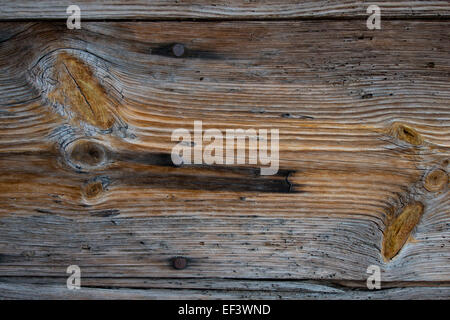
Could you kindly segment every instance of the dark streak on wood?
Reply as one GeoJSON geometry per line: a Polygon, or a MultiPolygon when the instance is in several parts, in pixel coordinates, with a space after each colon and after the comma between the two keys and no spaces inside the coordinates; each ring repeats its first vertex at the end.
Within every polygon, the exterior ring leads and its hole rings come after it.
{"type": "Polygon", "coordinates": [[[219,54],[212,51],[200,50],[191,49],[185,46],[184,47],[184,51],[182,55],[176,56],[173,51],[174,46],[179,43],[170,43],[166,44],[161,44],[151,49],[151,54],[157,55],[165,57],[179,58],[200,59],[217,60],[226,59],[219,54]]]}
{"type": "Polygon", "coordinates": [[[109,209],[111,210],[92,211],[89,212],[92,216],[97,217],[112,217],[116,216],[120,214],[120,210],[114,209],[109,209]]]}

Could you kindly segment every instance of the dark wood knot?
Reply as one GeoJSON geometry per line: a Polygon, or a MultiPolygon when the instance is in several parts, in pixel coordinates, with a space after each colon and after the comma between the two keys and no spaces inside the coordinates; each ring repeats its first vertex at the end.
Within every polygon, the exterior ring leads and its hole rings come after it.
{"type": "Polygon", "coordinates": [[[107,152],[104,146],[99,143],[93,141],[85,140],[77,140],[68,146],[68,159],[71,164],[78,168],[88,168],[97,167],[102,165],[106,162],[107,158],[107,152]]]}

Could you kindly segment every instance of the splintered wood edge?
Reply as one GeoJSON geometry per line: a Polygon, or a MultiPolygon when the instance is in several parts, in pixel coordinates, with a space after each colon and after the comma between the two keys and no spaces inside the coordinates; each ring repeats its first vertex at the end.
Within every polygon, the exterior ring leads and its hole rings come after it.
{"type": "Polygon", "coordinates": [[[414,202],[404,207],[402,211],[398,216],[391,220],[386,229],[383,242],[382,253],[385,261],[389,261],[397,255],[409,238],[413,229],[417,225],[421,218],[424,211],[424,205],[420,202],[414,202]]]}

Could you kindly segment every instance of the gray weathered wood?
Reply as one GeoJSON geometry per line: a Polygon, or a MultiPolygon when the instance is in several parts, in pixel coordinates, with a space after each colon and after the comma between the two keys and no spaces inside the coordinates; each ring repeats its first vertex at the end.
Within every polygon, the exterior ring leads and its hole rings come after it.
{"type": "Polygon", "coordinates": [[[0,0],[0,19],[6,20],[17,19],[67,19],[68,15],[65,11],[69,5],[78,4],[81,10],[82,19],[223,19],[269,19],[292,18],[332,18],[336,17],[355,18],[367,17],[367,7],[371,4],[376,4],[382,8],[382,18],[416,18],[425,17],[446,18],[450,17],[450,2],[441,0],[433,1],[392,1],[382,0],[370,2],[352,0],[342,1],[334,0],[330,1],[284,0],[253,1],[235,0],[224,0],[211,2],[203,0],[174,1],[156,0],[142,0],[127,2],[116,0],[99,1],[85,0],[79,0],[75,2],[68,0],[46,0],[37,2],[33,0],[0,0]]]}
{"type": "Polygon", "coordinates": [[[398,300],[413,299],[449,299],[450,285],[436,285],[432,287],[421,286],[389,287],[371,291],[366,288],[358,289],[347,287],[303,281],[288,282],[284,281],[246,281],[211,279],[198,279],[190,280],[165,278],[167,279],[121,279],[84,279],[82,288],[78,290],[67,290],[65,283],[65,278],[22,279],[1,279],[0,286],[1,298],[6,299],[139,299],[185,299],[189,300],[210,299],[325,299],[333,300],[350,299],[360,300],[367,299],[375,300],[380,299],[398,300]]]}

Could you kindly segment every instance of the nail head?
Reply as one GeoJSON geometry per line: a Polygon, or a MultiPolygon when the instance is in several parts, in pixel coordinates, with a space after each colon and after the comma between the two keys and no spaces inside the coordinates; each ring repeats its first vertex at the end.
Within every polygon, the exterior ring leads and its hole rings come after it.
{"type": "Polygon", "coordinates": [[[183,55],[185,51],[184,46],[185,45],[179,44],[175,44],[172,49],[173,53],[176,57],[179,57],[183,55]]]}
{"type": "Polygon", "coordinates": [[[172,263],[174,268],[178,270],[185,269],[187,266],[187,259],[182,257],[177,257],[173,259],[172,263]]]}

